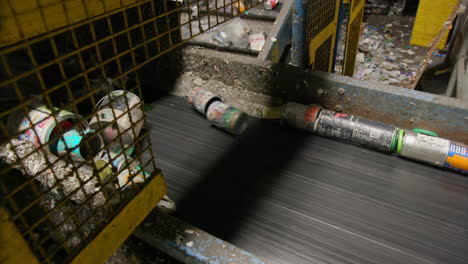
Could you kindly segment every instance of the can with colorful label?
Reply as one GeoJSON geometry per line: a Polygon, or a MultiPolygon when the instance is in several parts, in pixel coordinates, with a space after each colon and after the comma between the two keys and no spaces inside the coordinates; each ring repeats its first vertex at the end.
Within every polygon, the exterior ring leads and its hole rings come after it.
{"type": "MultiPolygon", "coordinates": [[[[98,156],[95,161],[95,163],[99,163],[100,161],[104,161],[112,166],[116,176],[116,181],[115,188],[123,190],[132,184],[139,183],[143,183],[150,175],[150,174],[142,170],[137,160],[135,160],[132,158],[123,154],[109,153],[106,151],[102,151],[98,156]]],[[[100,178],[104,178],[108,176],[104,175],[105,176],[100,178]]]]}
{"type": "Polygon", "coordinates": [[[212,123],[218,127],[222,129],[235,135],[239,135],[243,133],[246,129],[248,125],[248,115],[238,109],[229,106],[224,103],[219,101],[214,101],[216,102],[211,103],[208,109],[207,114],[207,119],[212,123]]]}
{"type": "Polygon", "coordinates": [[[59,138],[54,151],[51,146],[52,153],[53,153],[59,156],[67,156],[77,161],[84,161],[88,160],[93,157],[100,152],[103,147],[103,140],[101,136],[95,133],[95,131],[91,129],[87,129],[82,131],[78,131],[74,129],[71,129],[66,132],[59,138]]]}
{"type": "Polygon", "coordinates": [[[460,143],[454,142],[451,141],[449,145],[449,149],[444,165],[446,167],[463,173],[468,174],[468,146],[460,143]]]}
{"type": "Polygon", "coordinates": [[[207,111],[210,104],[216,101],[221,101],[221,99],[216,95],[207,90],[200,87],[200,88],[193,89],[188,98],[190,104],[198,111],[204,115],[207,115],[207,111]]]}
{"type": "MultiPolygon", "coordinates": [[[[46,106],[40,106],[30,109],[22,109],[10,115],[7,122],[8,129],[12,136],[17,136],[19,139],[31,141],[36,147],[44,146],[44,150],[50,152],[49,144],[51,139],[55,139],[59,135],[71,129],[81,118],[81,117],[65,110],[55,109],[53,111],[46,106]]],[[[79,128],[85,129],[87,126],[87,122],[83,120],[79,128]]]]}
{"type": "Polygon", "coordinates": [[[321,110],[321,106],[311,105],[305,105],[297,103],[292,102],[288,103],[282,113],[281,119],[282,123],[293,127],[307,130],[311,132],[314,132],[315,123],[319,114],[321,110]]]}
{"type": "Polygon", "coordinates": [[[420,133],[413,131],[409,131],[405,130],[400,133],[401,135],[399,138],[397,155],[438,166],[448,168],[452,170],[466,174],[468,173],[468,146],[464,144],[437,137],[437,136],[420,133]]]}
{"type": "Polygon", "coordinates": [[[90,127],[95,130],[98,131],[102,130],[101,134],[106,144],[110,144],[111,151],[118,153],[132,145],[135,140],[138,136],[144,123],[142,107],[143,103],[139,97],[133,93],[121,90],[116,90],[103,97],[98,103],[96,107],[98,110],[96,116],[93,117],[90,122],[90,127]]]}
{"type": "Polygon", "coordinates": [[[396,146],[398,129],[396,127],[375,121],[354,116],[327,110],[321,110],[318,119],[315,123],[314,131],[318,134],[324,136],[331,137],[350,142],[363,146],[387,152],[393,152],[396,146]]]}

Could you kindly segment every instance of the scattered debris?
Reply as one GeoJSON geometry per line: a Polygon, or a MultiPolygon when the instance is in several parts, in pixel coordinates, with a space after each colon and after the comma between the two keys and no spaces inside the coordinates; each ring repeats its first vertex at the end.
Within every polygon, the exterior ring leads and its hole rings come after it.
{"type": "Polygon", "coordinates": [[[271,10],[275,9],[278,4],[279,1],[277,0],[268,0],[264,2],[264,6],[266,10],[271,10]]]}
{"type": "Polygon", "coordinates": [[[184,232],[188,234],[194,234],[195,232],[195,231],[190,229],[186,229],[184,232]]]}
{"type": "Polygon", "coordinates": [[[225,47],[231,46],[232,44],[232,43],[228,38],[227,34],[225,32],[221,31],[220,30],[217,34],[213,35],[213,41],[214,41],[219,45],[225,47]]]}
{"type": "MultiPolygon", "coordinates": [[[[164,195],[164,197],[158,202],[157,206],[160,211],[167,213],[172,213],[176,211],[176,206],[175,202],[166,195],[164,195]]],[[[186,231],[187,233],[187,230],[186,231]]]]}
{"type": "Polygon", "coordinates": [[[380,15],[384,15],[397,16],[402,15],[406,0],[396,0],[392,1],[386,0],[366,0],[365,7],[365,14],[380,15]]]}
{"type": "MultiPolygon", "coordinates": [[[[360,38],[359,50],[356,56],[356,65],[354,77],[361,80],[376,81],[382,83],[405,87],[409,86],[419,67],[421,54],[424,54],[424,49],[417,50],[417,47],[409,45],[410,31],[415,18],[394,16],[390,18],[383,16],[371,16],[366,17],[366,22],[362,24],[362,34],[360,38]]],[[[340,42],[336,59],[337,65],[334,72],[340,73],[342,70],[342,65],[344,58],[344,39],[343,34],[340,34],[340,42]]],[[[346,32],[346,26],[341,26],[341,32],[346,32]]],[[[381,1],[387,3],[390,1],[381,1]]]]}
{"type": "Polygon", "coordinates": [[[33,143],[27,140],[11,139],[7,145],[0,148],[0,159],[7,164],[8,164],[40,182],[45,187],[50,188],[54,187],[57,181],[60,181],[59,187],[66,196],[70,195],[70,199],[78,203],[83,203],[91,195],[98,192],[93,198],[91,204],[96,207],[103,205],[106,200],[104,195],[100,192],[99,183],[96,177],[93,177],[93,170],[89,166],[83,165],[76,171],[73,165],[69,164],[55,156],[47,152],[37,150],[33,143]],[[81,182],[89,181],[82,186],[81,182]]]}
{"type": "Polygon", "coordinates": [[[257,33],[259,34],[254,34],[249,36],[249,43],[252,50],[261,51],[265,43],[265,35],[262,33],[257,33]]]}
{"type": "Polygon", "coordinates": [[[197,77],[193,79],[193,84],[196,86],[201,86],[207,82],[205,81],[199,77],[197,77]]]}
{"type": "Polygon", "coordinates": [[[241,13],[245,12],[246,8],[244,3],[240,0],[236,2],[235,1],[234,5],[239,12],[240,13],[241,13]]]}

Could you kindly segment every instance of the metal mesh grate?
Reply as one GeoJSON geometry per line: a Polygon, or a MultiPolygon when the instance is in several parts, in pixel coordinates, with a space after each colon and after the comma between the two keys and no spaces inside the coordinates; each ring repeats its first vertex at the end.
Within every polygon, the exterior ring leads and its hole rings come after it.
{"type": "Polygon", "coordinates": [[[347,41],[346,46],[344,66],[344,75],[349,76],[354,76],[354,69],[356,60],[356,56],[359,42],[361,25],[363,14],[364,9],[359,11],[359,12],[351,23],[348,29],[347,41]]]}
{"type": "MultiPolygon", "coordinates": [[[[239,2],[228,0],[200,1],[188,1],[181,5],[180,1],[164,0],[118,1],[121,5],[108,6],[100,11],[84,3],[113,2],[109,1],[78,1],[88,13],[77,22],[70,18],[72,8],[64,11],[68,19],[58,27],[45,27],[47,32],[33,38],[25,32],[24,13],[14,13],[19,8],[10,1],[1,1],[0,21],[22,41],[0,49],[0,87],[3,95],[0,99],[0,127],[1,133],[0,182],[1,206],[9,212],[18,229],[40,261],[45,263],[56,262],[69,262],[159,171],[155,166],[143,109],[142,95],[140,87],[141,77],[140,68],[199,34],[239,14],[239,2]],[[17,22],[11,23],[11,18],[17,22]]],[[[49,19],[41,9],[48,10],[49,6],[37,6],[37,24],[50,25],[49,19]]],[[[263,2],[254,0],[243,3],[246,9],[263,2]]],[[[64,6],[77,1],[57,0],[53,3],[64,6]]]]}
{"type": "Polygon", "coordinates": [[[333,22],[335,18],[336,8],[336,0],[308,0],[307,11],[306,34],[307,42],[309,42],[328,26],[329,24],[333,22]]]}
{"type": "Polygon", "coordinates": [[[316,50],[315,57],[315,62],[312,69],[316,70],[328,72],[329,71],[330,61],[330,57],[332,41],[332,37],[330,37],[316,50]]]}

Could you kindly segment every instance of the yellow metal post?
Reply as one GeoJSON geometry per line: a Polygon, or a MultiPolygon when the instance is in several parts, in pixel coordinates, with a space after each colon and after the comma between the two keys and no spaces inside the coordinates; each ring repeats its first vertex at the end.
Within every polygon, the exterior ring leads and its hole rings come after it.
{"type": "MultiPolygon", "coordinates": [[[[428,46],[443,27],[448,18],[459,1],[460,0],[420,0],[416,17],[412,32],[410,43],[414,45],[428,46]]],[[[442,49],[444,48],[446,43],[449,32],[447,31],[437,48],[442,49]]]]}
{"type": "Polygon", "coordinates": [[[308,5],[306,31],[308,46],[309,44],[309,63],[312,69],[328,72],[332,71],[335,44],[338,18],[339,12],[340,0],[316,0],[308,5]]]}
{"type": "Polygon", "coordinates": [[[4,209],[5,208],[0,207],[0,263],[25,263],[32,264],[39,263],[24,239],[19,232],[8,214],[4,209]]]}
{"type": "Polygon", "coordinates": [[[166,193],[166,186],[161,173],[158,173],[140,193],[136,195],[108,225],[72,260],[72,263],[80,264],[83,263],[104,263],[113,253],[127,238],[133,231],[156,206],[166,193]]]}
{"type": "Polygon", "coordinates": [[[354,76],[354,71],[357,52],[358,51],[361,27],[364,11],[365,0],[351,0],[350,9],[350,15],[348,25],[346,41],[344,61],[343,71],[343,75],[350,76],[354,76]]]}

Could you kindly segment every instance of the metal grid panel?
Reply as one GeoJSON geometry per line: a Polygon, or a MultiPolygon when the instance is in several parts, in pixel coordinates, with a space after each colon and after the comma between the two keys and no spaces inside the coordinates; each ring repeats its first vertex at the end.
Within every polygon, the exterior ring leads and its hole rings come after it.
{"type": "MultiPolygon", "coordinates": [[[[345,53],[343,74],[347,76],[354,76],[354,71],[355,65],[357,52],[359,43],[361,26],[362,21],[364,12],[364,6],[362,5],[361,9],[356,11],[358,13],[354,17],[349,23],[348,26],[346,44],[345,53]]],[[[352,17],[354,14],[349,15],[352,17]]],[[[352,1],[355,2],[360,2],[358,1],[352,1]]]]}
{"type": "Polygon", "coordinates": [[[308,2],[307,6],[306,39],[308,43],[314,38],[322,31],[331,23],[335,20],[336,10],[337,6],[335,0],[309,0],[309,4],[308,2]]]}
{"type": "MultiPolygon", "coordinates": [[[[141,96],[139,69],[160,56],[176,48],[197,35],[239,14],[240,2],[230,0],[194,1],[181,5],[179,1],[163,0],[143,0],[13,45],[0,49],[0,87],[2,94],[0,109],[1,151],[0,181],[1,205],[9,212],[19,231],[41,262],[67,262],[89,243],[105,226],[158,172],[155,166],[141,100],[133,101],[131,93],[141,96]],[[102,97],[111,92],[116,94],[97,107],[102,97]],[[98,156],[107,156],[105,164],[96,162],[98,156]],[[80,140],[78,146],[69,145],[71,138],[80,140]],[[90,128],[88,121],[95,118],[95,125],[90,128]],[[120,121],[127,117],[127,126],[122,126],[120,121]],[[121,159],[123,166],[112,166],[121,159]]],[[[244,3],[246,10],[262,2],[254,0],[244,3]]],[[[12,9],[11,1],[1,1],[2,7],[12,9]]]]}
{"type": "Polygon", "coordinates": [[[0,12],[0,20],[3,26],[0,29],[0,47],[26,39],[87,19],[121,7],[142,0],[89,0],[85,1],[77,0],[44,0],[26,1],[11,1],[7,4],[3,3],[0,12]]]}
{"type": "Polygon", "coordinates": [[[331,48],[332,42],[332,38],[331,36],[316,50],[315,57],[315,61],[313,67],[314,70],[325,71],[329,71],[330,63],[330,53],[332,52],[331,48]]]}

